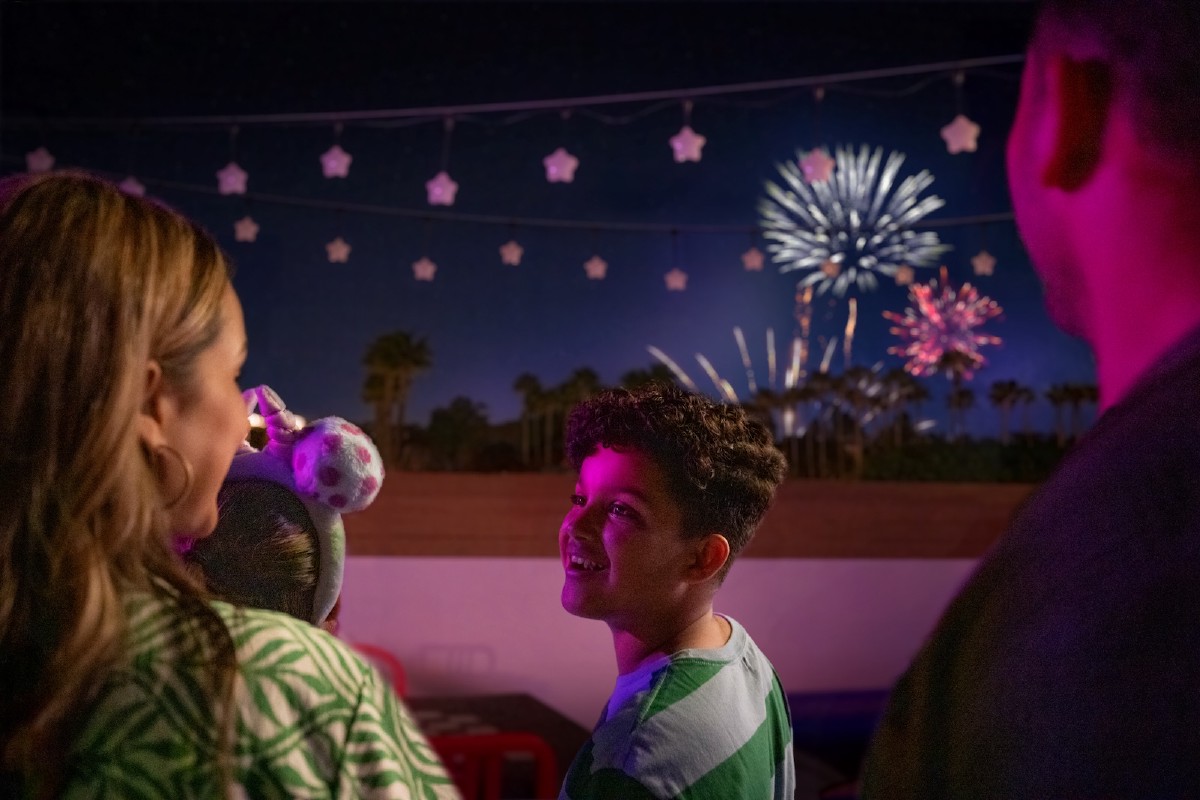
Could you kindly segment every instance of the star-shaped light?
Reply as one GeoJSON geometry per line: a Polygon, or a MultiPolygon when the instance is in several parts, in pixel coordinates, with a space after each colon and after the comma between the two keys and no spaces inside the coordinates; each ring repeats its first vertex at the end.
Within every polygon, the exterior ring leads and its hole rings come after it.
{"type": "Polygon", "coordinates": [[[40,173],[52,170],[55,162],[54,156],[42,146],[37,149],[26,154],[26,161],[27,171],[31,173],[40,173]]]}
{"type": "Polygon", "coordinates": [[[438,266],[428,258],[423,256],[422,258],[412,264],[414,275],[417,281],[432,281],[438,266]]]}
{"type": "Polygon", "coordinates": [[[912,267],[905,265],[901,265],[895,271],[894,278],[897,285],[905,286],[913,283],[915,276],[915,272],[912,267]]]}
{"type": "Polygon", "coordinates": [[[974,274],[978,276],[990,276],[994,274],[994,270],[996,263],[996,259],[989,253],[985,250],[981,250],[978,254],[971,259],[974,274]]]}
{"type": "Polygon", "coordinates": [[[686,290],[688,274],[676,267],[664,274],[664,279],[666,287],[669,291],[682,291],[686,290]]]}
{"type": "Polygon", "coordinates": [[[701,160],[701,150],[706,142],[706,137],[695,133],[688,125],[684,125],[676,135],[670,138],[670,145],[674,153],[674,160],[678,163],[690,161],[697,162],[701,160]]]}
{"type": "Polygon", "coordinates": [[[595,255],[584,263],[584,268],[588,278],[591,280],[604,280],[606,273],[609,264],[598,255],[595,255]]]}
{"type": "Polygon", "coordinates": [[[817,148],[807,152],[799,161],[798,165],[805,180],[810,184],[827,181],[831,178],[836,162],[829,155],[824,148],[817,148]]]}
{"type": "Polygon", "coordinates": [[[432,179],[426,182],[427,196],[429,205],[437,205],[452,206],[455,201],[456,192],[460,186],[450,177],[446,171],[441,171],[432,179]]]}
{"type": "Polygon", "coordinates": [[[950,154],[956,154],[962,152],[975,152],[977,148],[977,141],[981,130],[980,126],[962,114],[958,114],[950,123],[941,129],[941,136],[945,141],[947,149],[950,154]]]}
{"type": "Polygon", "coordinates": [[[117,187],[126,194],[133,196],[142,197],[145,195],[145,186],[135,177],[131,175],[125,178],[117,187]]]}
{"type": "Polygon", "coordinates": [[[245,194],[248,175],[237,163],[231,161],[228,165],[216,173],[218,180],[218,192],[223,195],[245,194]]]}
{"type": "Polygon", "coordinates": [[[514,240],[511,240],[499,248],[502,264],[506,265],[519,266],[524,252],[524,248],[514,240]]]}
{"type": "Polygon", "coordinates": [[[830,278],[835,278],[841,273],[841,267],[836,261],[828,260],[823,262],[820,268],[825,275],[830,278]]]}
{"type": "Polygon", "coordinates": [[[339,144],[335,144],[320,156],[323,174],[325,178],[347,177],[353,157],[341,148],[339,144]]]}
{"type": "Polygon", "coordinates": [[[254,243],[261,227],[248,215],[234,223],[235,237],[235,241],[254,243]]]}
{"type": "Polygon", "coordinates": [[[573,182],[575,172],[579,163],[579,159],[560,146],[554,152],[547,156],[543,160],[547,181],[553,183],[557,182],[568,183],[573,182]]]}
{"type": "Polygon", "coordinates": [[[327,255],[330,263],[347,263],[352,248],[340,235],[326,244],[327,255]]]}
{"type": "Polygon", "coordinates": [[[752,247],[742,254],[741,258],[743,266],[746,271],[762,271],[764,262],[764,254],[755,247],[752,247]]]}

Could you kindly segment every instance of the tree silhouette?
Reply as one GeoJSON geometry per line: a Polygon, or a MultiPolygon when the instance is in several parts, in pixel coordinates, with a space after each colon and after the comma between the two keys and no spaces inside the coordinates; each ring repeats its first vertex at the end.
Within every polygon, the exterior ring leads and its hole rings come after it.
{"type": "Polygon", "coordinates": [[[975,402],[975,393],[967,387],[960,386],[952,389],[947,397],[947,404],[951,413],[951,430],[953,439],[957,439],[965,433],[966,423],[966,411],[973,407],[975,402]]]}
{"type": "Polygon", "coordinates": [[[1008,444],[1010,437],[1010,430],[1011,412],[1018,399],[1020,387],[1016,381],[1012,380],[996,381],[990,386],[989,397],[992,404],[998,409],[1000,418],[1000,443],[1008,444]]]}
{"type": "Polygon", "coordinates": [[[473,463],[475,453],[486,439],[488,424],[485,405],[464,396],[457,396],[445,407],[435,409],[432,413],[427,432],[427,437],[431,451],[439,466],[451,469],[466,469],[473,463]]]}
{"type": "Polygon", "coordinates": [[[424,337],[416,337],[408,331],[397,331],[379,336],[370,344],[364,357],[367,374],[363,389],[363,399],[374,407],[374,436],[384,462],[390,465],[395,464],[404,444],[404,416],[412,380],[415,375],[431,366],[433,353],[424,337]]]}
{"type": "Polygon", "coordinates": [[[1051,403],[1055,413],[1055,420],[1056,440],[1059,447],[1065,446],[1066,438],[1063,416],[1063,409],[1069,402],[1070,393],[1067,384],[1053,384],[1044,394],[1045,398],[1051,403]]]}
{"type": "Polygon", "coordinates": [[[522,395],[522,404],[520,421],[521,425],[521,456],[522,462],[526,467],[531,466],[533,442],[536,433],[537,417],[542,387],[539,379],[531,373],[522,373],[514,383],[514,390],[522,395]]]}

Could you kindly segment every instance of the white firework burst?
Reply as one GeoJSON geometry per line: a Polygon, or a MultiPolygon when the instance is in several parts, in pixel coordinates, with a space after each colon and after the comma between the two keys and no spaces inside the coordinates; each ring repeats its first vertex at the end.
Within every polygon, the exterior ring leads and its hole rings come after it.
{"type": "Polygon", "coordinates": [[[761,222],[773,261],[780,264],[780,271],[808,271],[800,286],[815,286],[819,295],[830,291],[841,297],[852,285],[865,292],[877,288],[879,274],[893,279],[900,267],[932,267],[948,249],[933,231],[915,232],[911,226],[945,203],[935,195],[921,196],[935,180],[927,169],[898,181],[905,155],[894,151],[883,162],[883,149],[863,145],[856,156],[850,147],[838,146],[835,155],[836,166],[831,180],[808,183],[796,160],[777,166],[784,186],[766,181],[767,197],[760,201],[761,222]]]}

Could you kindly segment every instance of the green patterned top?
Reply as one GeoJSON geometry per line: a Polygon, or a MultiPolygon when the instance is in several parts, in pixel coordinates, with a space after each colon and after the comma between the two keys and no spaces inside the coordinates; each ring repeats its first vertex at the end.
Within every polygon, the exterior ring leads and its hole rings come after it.
{"type": "MultiPolygon", "coordinates": [[[[245,609],[214,601],[213,606],[226,623],[237,648],[236,731],[231,798],[459,798],[438,759],[408,713],[379,674],[333,636],[284,614],[245,609]]],[[[65,798],[216,798],[222,795],[215,757],[215,722],[203,664],[206,656],[181,629],[180,620],[168,602],[142,594],[125,601],[130,623],[129,661],[108,678],[73,747],[65,798]]]]}

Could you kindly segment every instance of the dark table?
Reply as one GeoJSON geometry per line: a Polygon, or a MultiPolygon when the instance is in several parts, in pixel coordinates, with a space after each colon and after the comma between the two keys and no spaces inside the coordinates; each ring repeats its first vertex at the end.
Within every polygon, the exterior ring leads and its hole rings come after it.
{"type": "Polygon", "coordinates": [[[510,694],[407,697],[404,701],[426,736],[502,732],[529,732],[541,736],[553,749],[556,757],[560,784],[574,756],[588,739],[591,732],[530,694],[510,694]]]}

